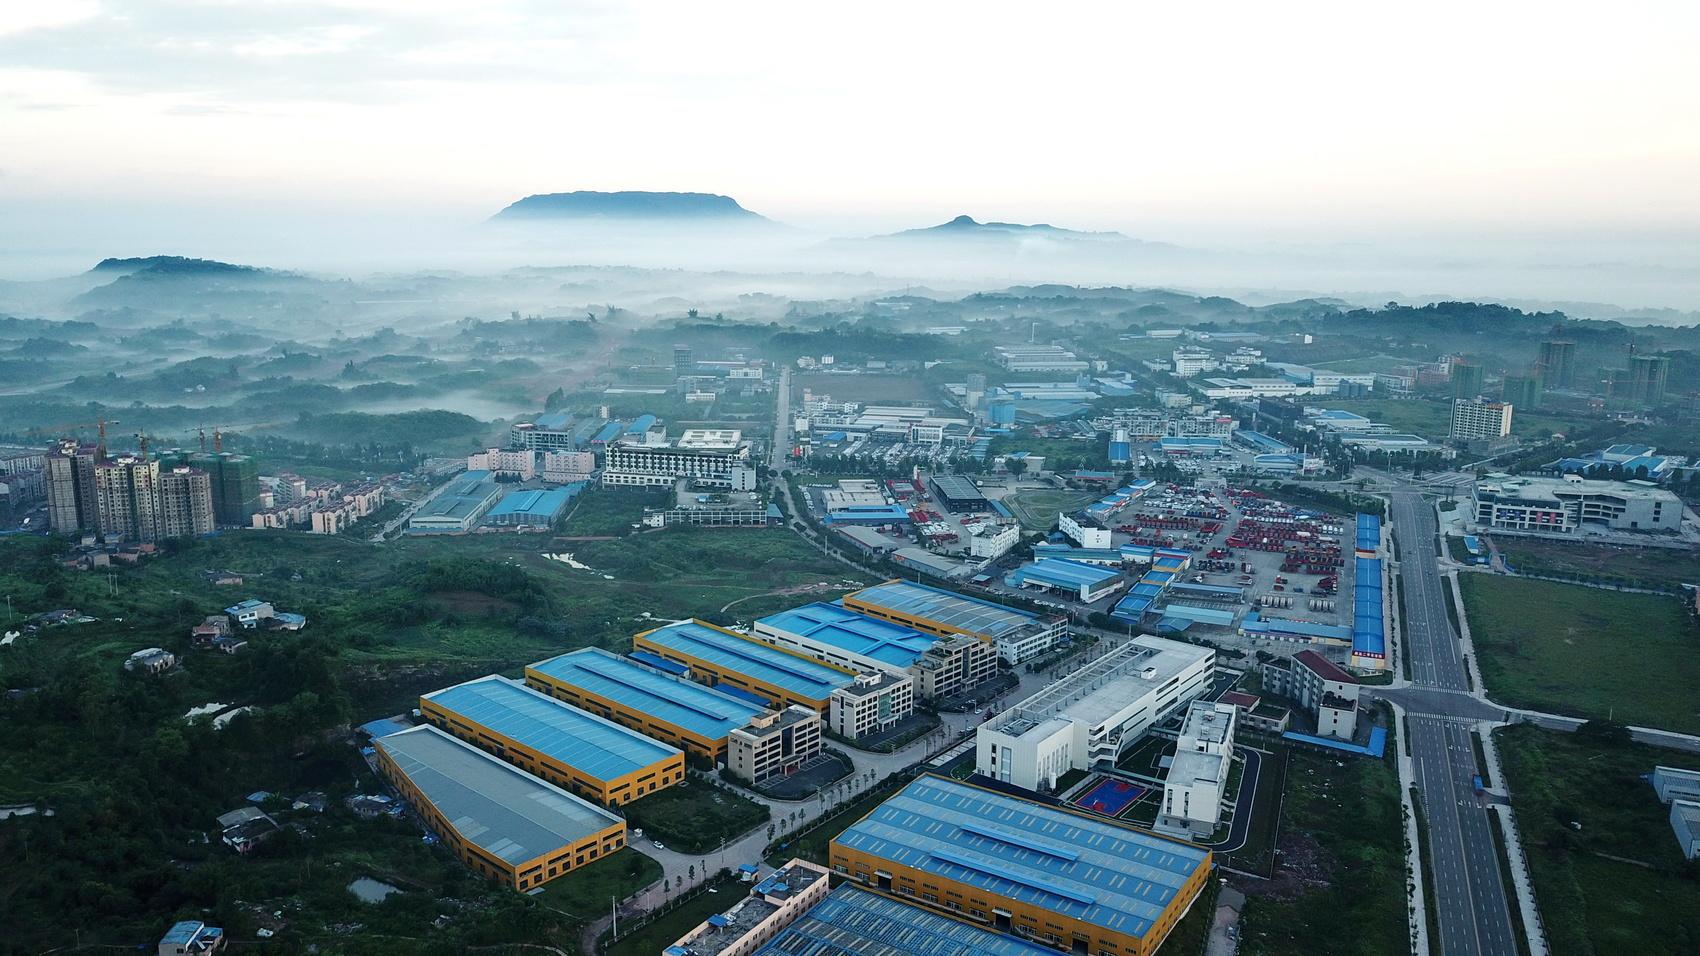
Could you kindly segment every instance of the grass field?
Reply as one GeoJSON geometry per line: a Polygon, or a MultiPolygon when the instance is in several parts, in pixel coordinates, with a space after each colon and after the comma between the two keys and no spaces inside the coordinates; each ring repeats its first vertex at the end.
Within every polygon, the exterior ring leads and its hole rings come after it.
{"type": "Polygon", "coordinates": [[[1639,745],[1617,743],[1523,725],[1501,730],[1497,736],[1551,952],[1557,956],[1605,956],[1618,953],[1669,954],[1700,952],[1700,885],[1683,875],[1686,868],[1668,823],[1668,808],[1660,805],[1652,788],[1641,776],[1658,764],[1700,769],[1700,756],[1639,745]]]}
{"type": "Polygon", "coordinates": [[[853,374],[835,373],[794,373],[791,379],[794,400],[800,401],[802,388],[810,389],[816,396],[829,395],[836,402],[847,401],[876,404],[899,404],[932,400],[937,400],[938,396],[919,376],[906,375],[853,374]]]}
{"type": "MultiPolygon", "coordinates": [[[[1417,399],[1330,400],[1329,407],[1349,411],[1387,424],[1399,432],[1410,432],[1432,439],[1441,439],[1449,434],[1451,422],[1451,405],[1449,401],[1417,399]]],[[[1527,412],[1521,409],[1514,409],[1512,431],[1514,435],[1537,437],[1555,431],[1569,433],[1584,419],[1539,412],[1527,412]]]]}
{"type": "Polygon", "coordinates": [[[766,807],[729,790],[712,786],[700,780],[689,780],[684,783],[651,794],[625,806],[624,811],[630,824],[643,829],[647,839],[659,840],[670,848],[685,853],[707,853],[767,820],[770,814],[766,807]]]}
{"type": "Polygon", "coordinates": [[[1265,886],[1279,889],[1275,893],[1248,896],[1241,920],[1242,952],[1252,956],[1264,954],[1402,954],[1408,952],[1402,813],[1397,773],[1392,760],[1340,759],[1297,749],[1290,754],[1280,829],[1282,860],[1275,880],[1265,886]]]}
{"type": "Polygon", "coordinates": [[[1085,492],[1056,489],[1030,489],[1020,491],[1003,499],[1006,506],[1010,508],[1025,531],[1047,531],[1055,526],[1059,512],[1071,512],[1098,499],[1101,495],[1085,492]]]}
{"type": "Polygon", "coordinates": [[[1466,614],[1488,693],[1500,703],[1590,718],[1612,718],[1623,723],[1691,733],[1700,732],[1700,633],[1675,599],[1485,574],[1461,575],[1466,614]]]}
{"type": "Polygon", "coordinates": [[[1647,548],[1505,536],[1496,536],[1495,541],[1513,568],[1523,573],[1646,587],[1674,589],[1683,583],[1700,583],[1700,552],[1690,549],[1647,548]]]}
{"type": "Polygon", "coordinates": [[[624,899],[662,878],[661,864],[629,847],[589,864],[545,885],[535,898],[545,906],[570,917],[578,923],[591,922],[607,912],[610,899],[624,899]]]}

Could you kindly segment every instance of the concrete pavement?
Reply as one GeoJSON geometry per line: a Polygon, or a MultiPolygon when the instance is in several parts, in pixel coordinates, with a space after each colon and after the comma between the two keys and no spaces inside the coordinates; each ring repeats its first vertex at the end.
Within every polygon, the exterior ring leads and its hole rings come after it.
{"type": "Polygon", "coordinates": [[[1485,703],[1473,700],[1463,649],[1447,614],[1437,558],[1437,528],[1432,506],[1413,488],[1398,488],[1391,494],[1391,514],[1399,547],[1405,650],[1410,662],[1411,686],[1379,691],[1409,710],[1407,722],[1414,776],[1426,824],[1438,933],[1430,945],[1444,954],[1477,953],[1515,955],[1517,950],[1487,809],[1474,795],[1470,780],[1478,771],[1470,729],[1485,703]]]}

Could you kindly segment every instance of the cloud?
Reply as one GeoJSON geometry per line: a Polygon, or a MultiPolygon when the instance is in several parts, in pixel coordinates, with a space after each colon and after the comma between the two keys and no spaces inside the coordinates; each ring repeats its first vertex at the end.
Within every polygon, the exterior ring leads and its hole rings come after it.
{"type": "Polygon", "coordinates": [[[96,0],[53,0],[46,2],[39,0],[0,0],[0,38],[38,30],[62,27],[91,19],[99,13],[100,7],[96,0]]]}

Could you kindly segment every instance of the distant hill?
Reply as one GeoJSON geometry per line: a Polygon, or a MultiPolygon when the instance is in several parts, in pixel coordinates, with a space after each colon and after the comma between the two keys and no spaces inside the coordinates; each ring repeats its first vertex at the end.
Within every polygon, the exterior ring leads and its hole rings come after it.
{"type": "Polygon", "coordinates": [[[1130,242],[1134,240],[1118,232],[1094,232],[1073,230],[1042,223],[1036,224],[1007,223],[994,221],[980,222],[967,215],[960,215],[948,222],[929,227],[906,230],[880,238],[977,238],[1040,237],[1087,241],[1130,242]]]}
{"type": "Polygon", "coordinates": [[[144,272],[156,275],[183,276],[233,276],[266,274],[269,270],[211,260],[164,255],[146,257],[108,258],[98,262],[90,272],[120,275],[131,275],[144,272]]]}
{"type": "Polygon", "coordinates": [[[729,196],[690,192],[660,192],[626,191],[610,192],[577,191],[573,192],[531,195],[511,204],[492,217],[493,222],[558,220],[691,221],[710,221],[764,223],[771,221],[744,208],[729,196]]]}

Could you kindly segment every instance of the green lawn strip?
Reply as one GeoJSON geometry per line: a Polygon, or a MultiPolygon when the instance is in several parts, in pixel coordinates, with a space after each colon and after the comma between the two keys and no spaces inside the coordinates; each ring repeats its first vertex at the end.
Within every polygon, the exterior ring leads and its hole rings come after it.
{"type": "Polygon", "coordinates": [[[1495,539],[1506,560],[1518,573],[1624,586],[1676,590],[1680,585],[1700,582],[1700,555],[1690,549],[1620,546],[1504,536],[1495,539]]]}
{"type": "Polygon", "coordinates": [[[1693,691],[1700,683],[1700,633],[1677,601],[1665,596],[1633,594],[1495,575],[1473,574],[1462,577],[1465,604],[1479,663],[1490,696],[1504,704],[1690,733],[1700,732],[1700,697],[1693,691]]]}
{"type": "Polygon", "coordinates": [[[623,810],[630,824],[645,830],[645,838],[659,841],[678,852],[698,854],[716,851],[724,841],[730,841],[769,819],[768,808],[725,788],[715,787],[695,778],[681,784],[658,791],[624,806],[623,810]]]}
{"type": "Polygon", "coordinates": [[[1315,887],[1290,900],[1250,895],[1241,918],[1246,953],[1303,954],[1341,952],[1394,954],[1408,952],[1402,812],[1396,771],[1391,760],[1342,759],[1306,751],[1291,752],[1281,830],[1284,844],[1290,840],[1315,840],[1335,870],[1328,885],[1315,887]]]}
{"type": "Polygon", "coordinates": [[[602,944],[603,956],[654,956],[712,916],[724,912],[743,898],[749,887],[735,877],[728,876],[716,879],[709,884],[716,892],[709,892],[707,886],[685,899],[672,901],[668,908],[654,916],[634,931],[627,931],[618,942],[602,944]]]}
{"type": "Polygon", "coordinates": [[[1693,866],[1683,860],[1668,822],[1669,814],[1643,776],[1659,764],[1700,770],[1700,756],[1581,733],[1568,734],[1521,725],[1499,731],[1497,740],[1551,953],[1561,956],[1576,954],[1693,952],[1700,943],[1700,894],[1693,879],[1693,866]]]}

